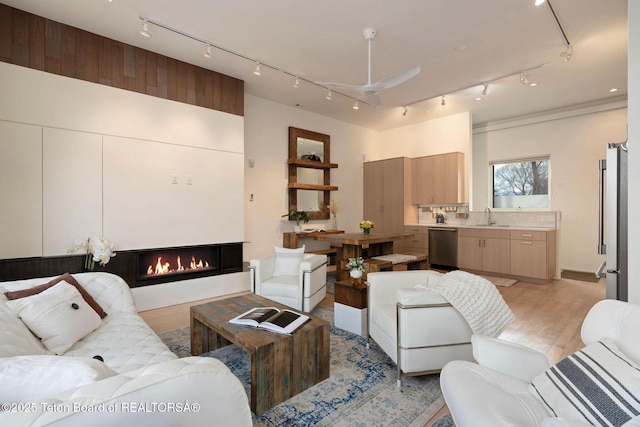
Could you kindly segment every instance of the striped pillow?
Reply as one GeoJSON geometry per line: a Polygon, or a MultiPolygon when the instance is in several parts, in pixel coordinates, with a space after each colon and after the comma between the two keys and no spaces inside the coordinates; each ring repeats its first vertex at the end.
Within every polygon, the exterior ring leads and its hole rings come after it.
{"type": "Polygon", "coordinates": [[[529,388],[530,392],[544,404],[556,417],[585,422],[597,426],[620,426],[640,415],[640,366],[627,358],[610,339],[604,339],[586,347],[562,360],[543,373],[534,378],[529,388]]]}

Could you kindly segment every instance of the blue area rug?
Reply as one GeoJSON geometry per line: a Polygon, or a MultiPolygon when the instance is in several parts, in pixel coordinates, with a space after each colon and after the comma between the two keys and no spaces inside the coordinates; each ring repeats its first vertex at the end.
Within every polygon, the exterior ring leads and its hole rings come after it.
{"type": "MultiPolygon", "coordinates": [[[[396,387],[396,366],[374,342],[366,349],[366,339],[331,325],[330,331],[331,359],[330,378],[308,389],[279,405],[260,415],[253,414],[254,426],[416,426],[423,427],[444,404],[439,386],[439,375],[430,375],[415,377],[404,377],[401,388],[396,387]]],[[[223,361],[242,382],[248,394],[250,389],[250,356],[233,344],[206,354],[210,357],[215,357],[223,361]]],[[[189,355],[189,329],[185,328],[160,335],[173,351],[181,357],[189,355]]],[[[312,314],[332,322],[334,311],[320,306],[312,314]]]]}

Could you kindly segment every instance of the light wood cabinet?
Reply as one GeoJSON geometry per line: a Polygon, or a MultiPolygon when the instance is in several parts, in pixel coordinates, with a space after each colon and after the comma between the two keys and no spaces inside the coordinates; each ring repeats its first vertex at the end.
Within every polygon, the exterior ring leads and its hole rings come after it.
{"type": "Polygon", "coordinates": [[[404,226],[404,233],[414,234],[412,238],[399,241],[400,253],[415,253],[428,254],[428,226],[404,226]]]}
{"type": "Polygon", "coordinates": [[[413,158],[411,166],[412,170],[412,191],[411,195],[412,203],[417,204],[436,204],[459,203],[463,202],[464,194],[464,154],[459,152],[454,152],[438,155],[413,158]]]}
{"type": "MultiPolygon", "coordinates": [[[[364,220],[372,220],[375,224],[374,232],[403,233],[405,223],[417,222],[417,208],[411,204],[411,158],[394,158],[390,159],[364,163],[364,187],[363,208],[364,220]]],[[[395,244],[400,249],[401,242],[396,242],[395,244]]]]}
{"type": "Polygon", "coordinates": [[[464,269],[488,272],[492,273],[511,274],[511,249],[510,232],[507,230],[496,230],[470,229],[462,228],[458,230],[458,267],[464,269]]]}
{"type": "Polygon", "coordinates": [[[546,231],[511,230],[511,275],[522,277],[529,277],[546,281],[552,279],[555,273],[556,265],[556,231],[546,231]]]}

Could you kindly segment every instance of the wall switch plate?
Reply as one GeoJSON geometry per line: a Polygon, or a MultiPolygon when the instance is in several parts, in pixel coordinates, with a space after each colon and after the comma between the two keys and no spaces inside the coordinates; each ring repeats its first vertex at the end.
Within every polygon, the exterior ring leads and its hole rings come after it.
{"type": "Polygon", "coordinates": [[[193,183],[193,179],[191,175],[187,175],[186,178],[186,185],[192,185],[193,183]]]}
{"type": "Polygon", "coordinates": [[[175,174],[172,175],[172,179],[171,183],[174,184],[178,184],[178,176],[175,174]]]}

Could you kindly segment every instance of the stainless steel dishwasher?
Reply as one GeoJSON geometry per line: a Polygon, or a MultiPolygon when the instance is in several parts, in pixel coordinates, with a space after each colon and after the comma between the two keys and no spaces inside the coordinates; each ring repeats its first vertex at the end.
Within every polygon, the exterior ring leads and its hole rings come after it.
{"type": "Polygon", "coordinates": [[[433,266],[437,266],[453,268],[457,268],[457,259],[458,253],[457,248],[458,244],[457,235],[457,228],[441,227],[429,228],[428,232],[429,236],[429,242],[428,246],[429,252],[429,263],[433,266]]]}

